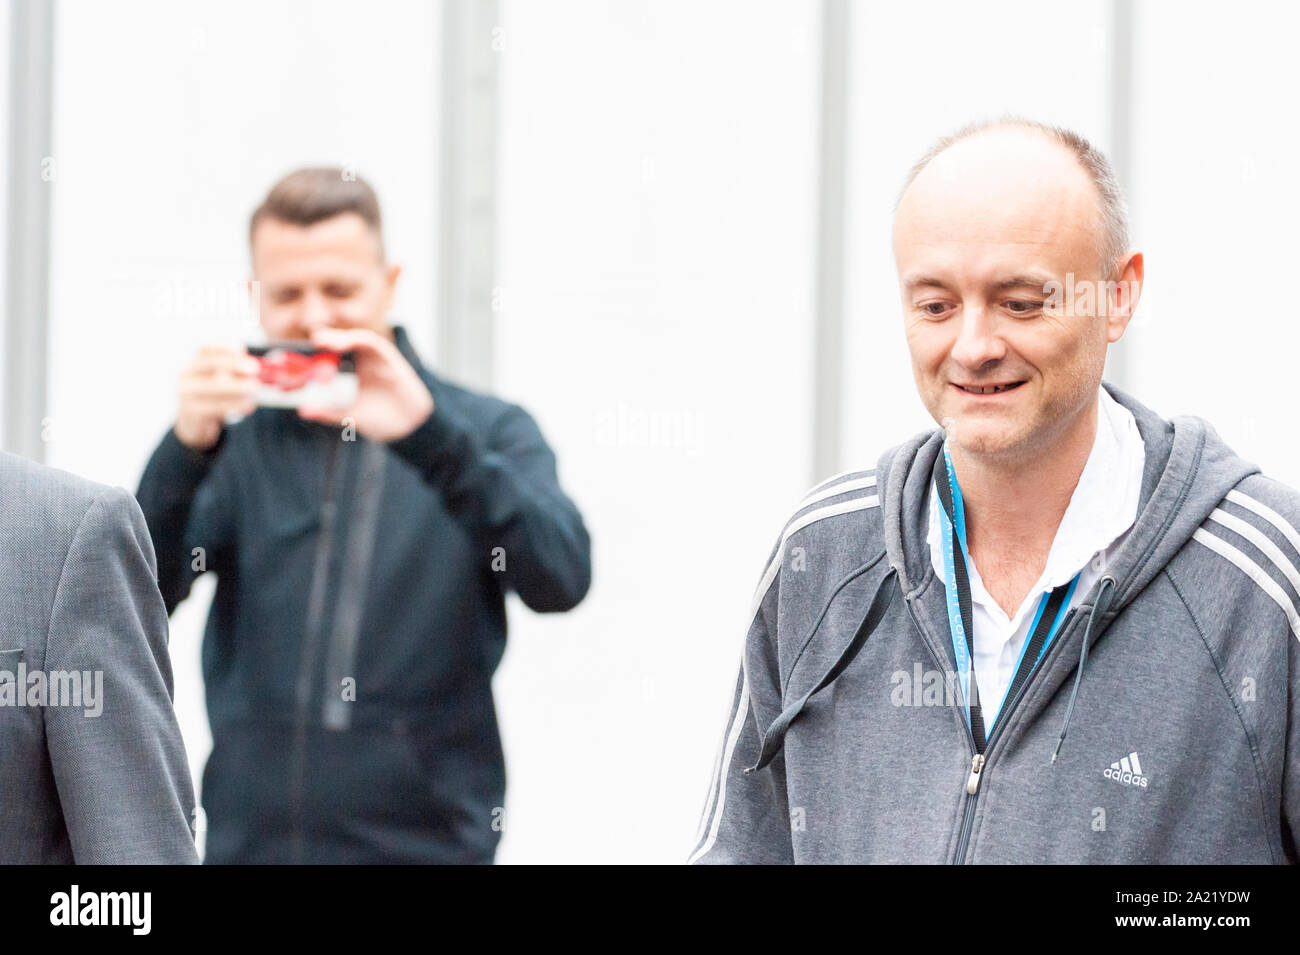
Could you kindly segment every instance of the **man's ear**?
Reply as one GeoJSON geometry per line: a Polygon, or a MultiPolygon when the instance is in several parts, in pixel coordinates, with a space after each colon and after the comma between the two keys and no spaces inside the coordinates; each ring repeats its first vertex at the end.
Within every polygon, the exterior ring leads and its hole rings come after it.
{"type": "Polygon", "coordinates": [[[1108,284],[1106,291],[1107,306],[1107,340],[1111,343],[1117,342],[1124,334],[1132,318],[1138,303],[1144,278],[1144,257],[1141,251],[1131,250],[1119,261],[1118,278],[1112,289],[1108,284]]]}

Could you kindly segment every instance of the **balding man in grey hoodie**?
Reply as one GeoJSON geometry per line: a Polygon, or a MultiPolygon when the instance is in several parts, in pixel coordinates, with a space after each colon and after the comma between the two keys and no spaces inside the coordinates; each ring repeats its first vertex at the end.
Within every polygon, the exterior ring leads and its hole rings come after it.
{"type": "Polygon", "coordinates": [[[691,859],[696,862],[1137,863],[1295,863],[1300,817],[1300,495],[1240,458],[1199,417],[1165,419],[1101,377],[1108,348],[1122,337],[1139,299],[1144,257],[1129,246],[1119,191],[1106,159],[1076,133],[1014,119],[970,129],[940,142],[914,169],[896,212],[894,239],[906,336],[919,395],[939,427],[884,452],[873,465],[832,478],[811,490],[784,525],[759,583],[728,722],[691,859]]]}

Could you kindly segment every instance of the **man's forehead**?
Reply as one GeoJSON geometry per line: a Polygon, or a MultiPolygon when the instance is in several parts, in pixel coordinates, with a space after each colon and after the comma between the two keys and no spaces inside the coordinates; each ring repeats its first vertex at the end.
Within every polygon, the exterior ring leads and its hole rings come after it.
{"type": "Polygon", "coordinates": [[[380,264],[378,238],[360,216],[347,213],[304,226],[269,217],[259,223],[253,235],[252,262],[255,272],[273,271],[279,273],[309,275],[339,271],[360,272],[380,264]]]}
{"type": "Polygon", "coordinates": [[[974,134],[955,143],[935,156],[917,175],[908,192],[941,194],[982,186],[1005,190],[1017,184],[1058,190],[1062,195],[1089,194],[1091,184],[1087,174],[1069,148],[1038,130],[1015,127],[997,127],[974,134]]]}
{"type": "Polygon", "coordinates": [[[895,221],[896,250],[899,245],[943,247],[1021,246],[1039,248],[1048,245],[1071,247],[1094,240],[1098,221],[1096,188],[1068,150],[1033,132],[999,130],[980,134],[960,142],[937,156],[919,173],[902,198],[895,221]]]}

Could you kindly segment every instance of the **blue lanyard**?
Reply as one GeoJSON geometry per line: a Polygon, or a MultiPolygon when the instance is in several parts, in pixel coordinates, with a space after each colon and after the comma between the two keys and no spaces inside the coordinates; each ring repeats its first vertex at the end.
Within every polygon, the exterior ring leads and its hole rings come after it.
{"type": "MultiPolygon", "coordinates": [[[[968,580],[966,570],[969,565],[963,500],[946,441],[943,446],[943,475],[936,466],[934,478],[940,503],[939,514],[943,551],[946,602],[955,662],[965,705],[966,720],[976,740],[977,751],[982,752],[985,738],[982,709],[976,700],[976,718],[972,718],[971,695],[972,671],[971,638],[967,627],[972,627],[968,580]],[[946,474],[948,495],[942,494],[938,481],[946,474]],[[959,575],[964,587],[959,587],[959,575]]],[[[1043,595],[1028,632],[1015,669],[1016,677],[993,709],[988,725],[992,726],[1012,689],[1021,685],[1046,651],[1064,619],[1079,579],[1077,574],[1069,583],[1043,595]],[[1047,628],[1042,627],[1044,613],[1054,598],[1057,605],[1047,628]],[[1027,651],[1035,643],[1039,644],[1028,666],[1025,659],[1027,651]]]]}

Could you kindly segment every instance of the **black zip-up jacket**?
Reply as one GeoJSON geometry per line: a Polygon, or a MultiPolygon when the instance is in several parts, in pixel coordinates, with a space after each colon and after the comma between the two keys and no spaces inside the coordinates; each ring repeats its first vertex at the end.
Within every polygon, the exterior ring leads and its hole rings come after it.
{"type": "Polygon", "coordinates": [[[375,444],[345,429],[304,421],[292,410],[263,408],[224,431],[215,449],[196,453],[168,432],[150,459],[137,494],[157,552],[159,586],[170,614],[202,571],[215,571],[218,582],[203,642],[202,661],[213,748],[201,779],[208,862],[490,862],[499,841],[506,774],[489,681],[505,649],[507,588],[535,611],[566,611],[581,601],[590,584],[590,541],[580,514],[558,485],[555,458],[532,418],[520,407],[452,385],[422,367],[402,328],[394,327],[395,343],[432,392],[435,411],[412,434],[389,444],[375,444]]]}

